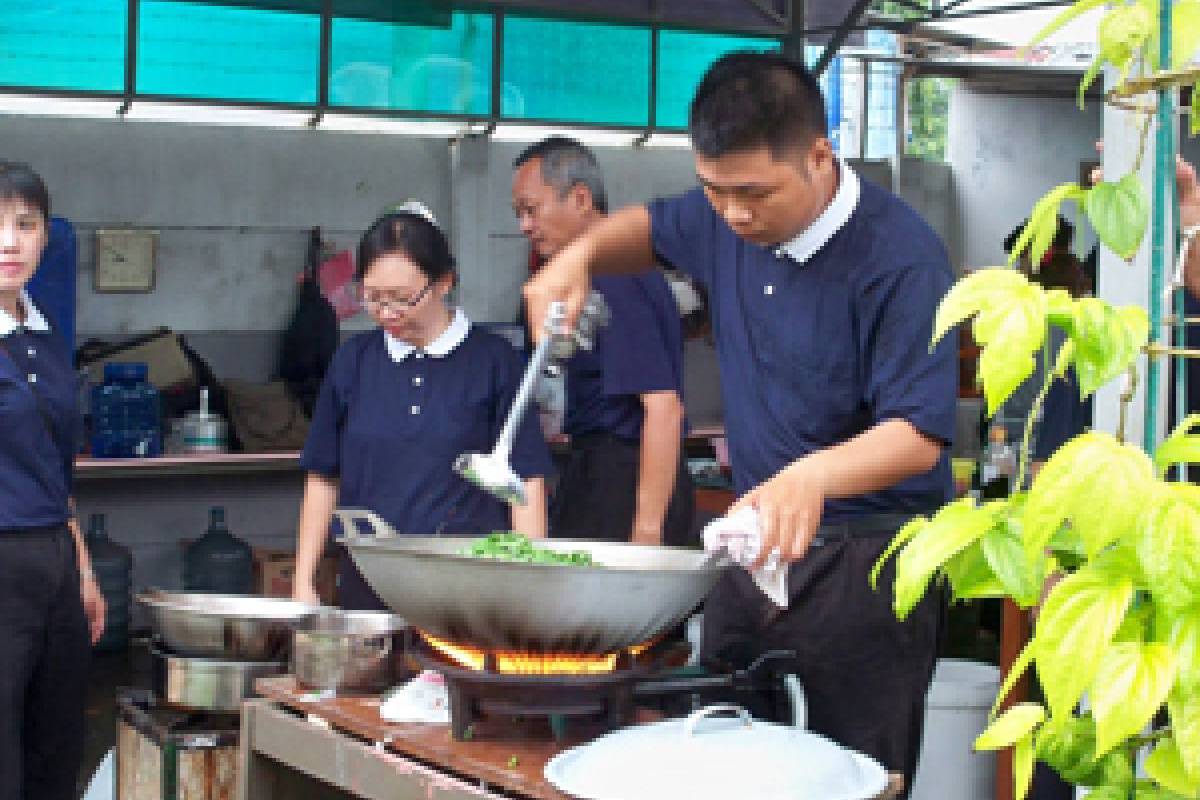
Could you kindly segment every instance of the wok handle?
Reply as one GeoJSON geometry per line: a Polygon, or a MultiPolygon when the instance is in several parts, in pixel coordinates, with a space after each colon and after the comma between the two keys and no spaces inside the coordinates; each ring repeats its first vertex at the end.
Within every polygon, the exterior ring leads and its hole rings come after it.
{"type": "Polygon", "coordinates": [[[342,533],[343,539],[361,536],[356,523],[360,521],[367,522],[374,536],[379,539],[393,538],[397,535],[393,528],[376,513],[368,509],[335,509],[332,514],[337,517],[342,526],[342,533]]]}
{"type": "Polygon", "coordinates": [[[684,721],[684,736],[696,736],[696,730],[700,723],[712,716],[719,714],[735,714],[745,728],[751,728],[754,720],[746,709],[735,704],[721,703],[706,706],[693,712],[684,721]]]}

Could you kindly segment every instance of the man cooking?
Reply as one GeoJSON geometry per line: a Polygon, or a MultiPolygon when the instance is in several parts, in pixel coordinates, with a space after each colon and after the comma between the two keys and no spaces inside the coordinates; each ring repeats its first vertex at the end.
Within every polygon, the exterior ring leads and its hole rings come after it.
{"type": "MultiPolygon", "coordinates": [[[[567,364],[564,430],[570,437],[570,451],[550,506],[550,536],[631,541],[641,544],[691,544],[693,489],[683,458],[682,341],[680,315],[669,286],[657,270],[638,275],[601,276],[593,283],[610,308],[610,323],[599,331],[593,351],[579,351],[567,364]]],[[[580,143],[565,137],[550,137],[527,147],[514,161],[512,205],[521,230],[541,259],[551,258],[605,217],[608,207],[603,178],[593,153],[580,143]]]]}
{"type": "Polygon", "coordinates": [[[679,196],[617,211],[562,248],[524,290],[536,323],[551,300],[566,300],[571,318],[585,298],[590,274],[629,271],[657,259],[691,274],[708,289],[721,374],[725,424],[739,507],[755,507],[763,544],[760,562],[774,550],[790,562],[788,609],[774,608],[742,569],[729,570],[706,601],[702,658],[741,667],[766,649],[795,650],[811,729],[875,758],[911,785],[919,752],[925,695],[932,678],[942,609],[934,591],[901,623],[891,612],[892,563],[883,572],[878,593],[868,586],[868,573],[896,531],[909,517],[934,510],[951,496],[947,451],[955,425],[956,365],[951,335],[929,349],[935,307],[953,281],[947,255],[935,234],[913,210],[889,192],[858,177],[832,150],[819,85],[807,68],[781,55],[737,53],[719,59],[705,75],[691,104],[689,126],[700,187],[679,196]]]}

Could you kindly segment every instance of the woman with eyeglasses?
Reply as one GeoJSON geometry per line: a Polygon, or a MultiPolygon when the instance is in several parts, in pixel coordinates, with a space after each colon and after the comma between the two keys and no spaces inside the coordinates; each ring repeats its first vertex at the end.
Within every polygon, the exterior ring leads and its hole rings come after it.
{"type": "Polygon", "coordinates": [[[38,267],[49,237],[50,197],[42,178],[26,164],[0,160],[0,800],[68,800],[76,797],[76,782],[84,747],[89,646],[102,634],[105,608],[73,510],[70,496],[77,430],[77,382],[70,345],[56,333],[25,290],[38,267]]]}
{"type": "MultiPolygon", "coordinates": [[[[363,235],[357,253],[357,277],[364,306],[380,327],[353,337],[339,348],[324,379],[301,462],[307,476],[299,523],[294,598],[307,602],[318,602],[313,579],[327,542],[334,507],[370,509],[403,535],[479,535],[510,528],[537,539],[545,535],[545,494],[543,478],[550,470],[550,458],[534,412],[520,426],[510,459],[514,469],[524,480],[528,504],[510,507],[459,477],[451,466],[463,452],[488,452],[494,446],[524,371],[520,356],[505,339],[472,326],[463,312],[447,300],[455,280],[455,263],[446,238],[423,206],[408,204],[379,218],[363,235]]],[[[376,610],[386,607],[366,583],[344,549],[338,548],[338,604],[345,609],[376,610]]]]}

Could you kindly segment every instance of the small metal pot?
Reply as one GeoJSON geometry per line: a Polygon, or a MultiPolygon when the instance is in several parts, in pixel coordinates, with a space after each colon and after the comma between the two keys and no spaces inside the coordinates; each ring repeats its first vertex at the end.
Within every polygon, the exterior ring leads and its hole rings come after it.
{"type": "Polygon", "coordinates": [[[345,693],[379,693],[393,685],[397,677],[396,662],[400,647],[400,634],[406,626],[401,618],[391,613],[324,609],[298,623],[293,633],[292,670],[299,684],[307,688],[345,693]]]}
{"type": "Polygon", "coordinates": [[[237,661],[181,656],[170,653],[157,644],[151,644],[153,690],[160,701],[168,705],[195,710],[234,713],[239,711],[243,699],[254,696],[254,684],[258,678],[281,674],[286,671],[286,661],[237,661]]]}

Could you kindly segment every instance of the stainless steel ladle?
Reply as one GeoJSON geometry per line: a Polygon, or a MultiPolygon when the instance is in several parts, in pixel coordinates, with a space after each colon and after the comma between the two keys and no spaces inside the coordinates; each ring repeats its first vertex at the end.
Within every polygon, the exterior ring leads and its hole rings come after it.
{"type": "Polygon", "coordinates": [[[598,328],[608,323],[610,315],[607,305],[599,293],[592,291],[573,331],[565,328],[566,308],[562,302],[551,303],[544,325],[544,333],[533,354],[523,376],[509,413],[493,450],[489,453],[465,453],[456,458],[454,470],[467,480],[510,504],[524,505],[527,501],[523,483],[510,464],[511,451],[517,430],[526,413],[535,385],[547,367],[564,362],[574,354],[577,348],[592,350],[598,328]]]}

